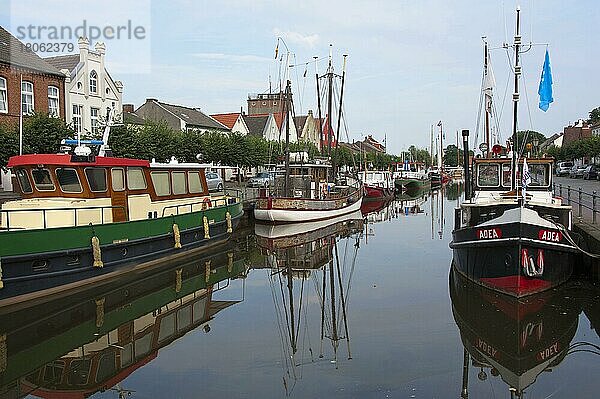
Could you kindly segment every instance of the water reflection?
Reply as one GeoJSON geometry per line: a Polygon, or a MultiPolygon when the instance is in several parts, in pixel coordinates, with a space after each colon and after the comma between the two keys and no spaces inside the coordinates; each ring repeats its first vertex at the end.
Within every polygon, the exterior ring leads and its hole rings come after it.
{"type": "Polygon", "coordinates": [[[299,367],[309,363],[330,362],[338,367],[338,349],[345,342],[347,360],[351,360],[350,336],[347,313],[347,305],[363,229],[363,214],[358,211],[351,214],[320,222],[272,226],[256,225],[255,230],[257,242],[265,257],[265,267],[270,269],[269,281],[281,344],[281,362],[283,370],[282,382],[287,397],[291,394],[301,376],[299,367]],[[318,339],[318,358],[310,334],[318,339]]]}
{"type": "Polygon", "coordinates": [[[131,276],[133,280],[124,284],[122,280],[113,282],[101,288],[91,289],[27,309],[3,308],[0,320],[2,343],[0,360],[0,396],[5,397],[22,397],[30,394],[40,397],[86,397],[112,387],[120,396],[134,392],[121,387],[120,382],[136,370],[155,359],[159,350],[197,328],[202,328],[207,334],[210,330],[210,322],[219,312],[241,301],[239,300],[213,300],[213,294],[228,287],[231,279],[245,276],[246,270],[244,260],[230,250],[223,249],[208,256],[191,258],[171,265],[163,264],[159,273],[131,276]]]}
{"type": "Polygon", "coordinates": [[[461,341],[464,347],[463,372],[461,397],[466,398],[472,385],[478,383],[488,385],[487,379],[501,379],[512,397],[523,397],[526,390],[534,384],[541,373],[553,371],[560,366],[566,356],[582,351],[600,354],[600,349],[596,344],[583,341],[573,342],[578,328],[579,315],[583,309],[591,323],[598,322],[598,289],[590,283],[574,282],[562,286],[558,289],[520,299],[509,297],[471,283],[452,269],[450,276],[450,291],[453,315],[460,332],[461,341]],[[477,372],[476,382],[469,381],[470,368],[477,372]]]}

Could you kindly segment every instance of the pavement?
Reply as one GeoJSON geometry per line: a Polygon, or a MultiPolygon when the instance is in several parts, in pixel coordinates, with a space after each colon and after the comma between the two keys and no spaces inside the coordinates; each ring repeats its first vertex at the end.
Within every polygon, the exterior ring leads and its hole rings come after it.
{"type": "Polygon", "coordinates": [[[570,192],[570,203],[573,208],[573,217],[580,217],[584,222],[592,223],[593,217],[593,201],[592,194],[596,191],[597,195],[596,199],[597,219],[598,225],[600,230],[600,181],[596,180],[587,180],[564,177],[560,177],[554,176],[555,189],[555,193],[563,198],[565,203],[569,203],[569,190],[570,192]],[[579,204],[579,187],[582,192],[581,199],[581,214],[579,204]],[[562,193],[561,191],[562,184],[562,193]]]}

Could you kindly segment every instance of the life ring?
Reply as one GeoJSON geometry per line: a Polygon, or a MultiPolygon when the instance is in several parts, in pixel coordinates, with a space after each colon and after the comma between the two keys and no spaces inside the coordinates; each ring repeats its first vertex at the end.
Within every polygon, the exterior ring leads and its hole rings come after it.
{"type": "Polygon", "coordinates": [[[211,207],[212,206],[211,199],[207,197],[206,196],[203,200],[202,208],[205,209],[207,209],[211,207]]]}

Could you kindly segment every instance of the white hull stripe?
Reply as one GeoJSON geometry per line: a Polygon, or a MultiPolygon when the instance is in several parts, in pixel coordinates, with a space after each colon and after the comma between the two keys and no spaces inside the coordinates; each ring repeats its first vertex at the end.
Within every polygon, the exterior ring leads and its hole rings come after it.
{"type": "Polygon", "coordinates": [[[346,207],[332,210],[315,211],[315,210],[306,211],[302,210],[290,210],[272,209],[268,210],[262,209],[254,209],[254,215],[255,219],[264,221],[277,222],[303,222],[312,221],[339,216],[361,209],[362,199],[346,207]]]}

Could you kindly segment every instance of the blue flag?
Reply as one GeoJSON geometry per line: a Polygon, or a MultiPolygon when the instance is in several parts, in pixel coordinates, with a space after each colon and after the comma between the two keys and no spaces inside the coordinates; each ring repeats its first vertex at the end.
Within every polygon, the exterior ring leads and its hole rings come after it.
{"type": "Polygon", "coordinates": [[[539,108],[544,111],[544,112],[548,110],[549,106],[553,101],[552,92],[552,78],[549,55],[548,51],[546,48],[545,59],[542,70],[538,93],[540,97],[539,104],[539,108]]]}

